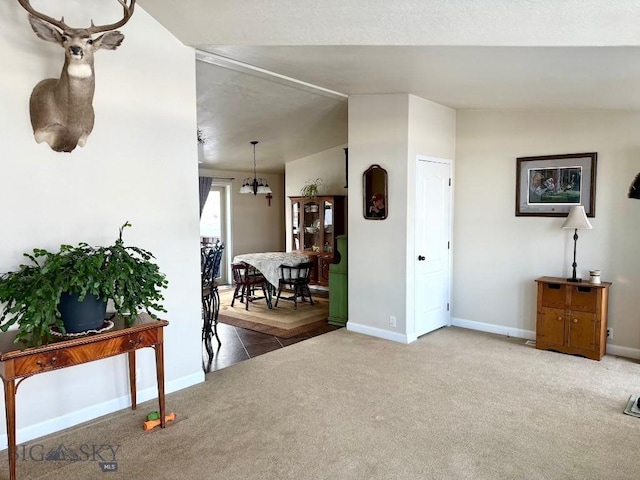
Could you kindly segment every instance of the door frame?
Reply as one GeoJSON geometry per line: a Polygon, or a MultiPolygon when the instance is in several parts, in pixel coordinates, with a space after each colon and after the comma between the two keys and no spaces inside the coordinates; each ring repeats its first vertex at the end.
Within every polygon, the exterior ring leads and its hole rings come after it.
{"type": "Polygon", "coordinates": [[[221,212],[221,240],[225,245],[220,268],[221,276],[220,280],[222,284],[227,284],[231,283],[231,260],[233,257],[232,244],[232,207],[231,203],[232,199],[232,181],[225,179],[223,180],[214,178],[211,185],[211,190],[216,190],[220,191],[220,195],[221,203],[220,208],[221,212]]]}
{"type": "MultiPolygon", "coordinates": [[[[448,233],[450,245],[449,244],[447,267],[448,271],[447,294],[447,302],[449,306],[447,317],[446,326],[452,326],[452,318],[451,313],[452,307],[451,303],[453,283],[453,258],[454,244],[453,240],[454,208],[454,181],[453,160],[439,157],[423,155],[416,155],[415,165],[417,173],[419,162],[429,162],[449,165],[451,184],[449,191],[449,229],[448,233]]],[[[416,267],[413,270],[413,310],[414,314],[413,329],[414,330],[407,335],[409,343],[418,339],[416,324],[417,324],[417,304],[418,294],[417,290],[418,282],[417,277],[418,275],[416,267]]],[[[414,181],[414,212],[413,221],[417,222],[418,213],[417,209],[417,201],[420,185],[420,180],[416,173],[414,181]]],[[[418,253],[417,229],[414,229],[413,248],[413,261],[416,262],[418,253]]]]}

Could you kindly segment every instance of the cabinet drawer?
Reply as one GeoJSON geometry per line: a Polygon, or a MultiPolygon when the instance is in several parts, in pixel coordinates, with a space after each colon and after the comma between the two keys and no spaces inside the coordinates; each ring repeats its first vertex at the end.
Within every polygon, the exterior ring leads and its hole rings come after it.
{"type": "Polygon", "coordinates": [[[74,364],[73,363],[65,349],[60,351],[50,352],[45,352],[37,355],[33,355],[21,358],[15,360],[14,366],[16,374],[19,376],[32,374],[51,370],[74,364]]]}
{"type": "Polygon", "coordinates": [[[14,376],[26,376],[82,363],[128,352],[139,348],[152,346],[158,343],[158,329],[152,329],[131,333],[124,336],[113,338],[99,342],[76,345],[48,352],[16,358],[14,362],[14,376]]]}
{"type": "Polygon", "coordinates": [[[577,285],[570,287],[570,306],[571,310],[575,310],[587,312],[596,312],[597,305],[598,289],[593,287],[577,285]]]}
{"type": "Polygon", "coordinates": [[[560,308],[564,308],[566,301],[566,285],[555,283],[542,283],[542,293],[541,298],[542,306],[560,308]]]}

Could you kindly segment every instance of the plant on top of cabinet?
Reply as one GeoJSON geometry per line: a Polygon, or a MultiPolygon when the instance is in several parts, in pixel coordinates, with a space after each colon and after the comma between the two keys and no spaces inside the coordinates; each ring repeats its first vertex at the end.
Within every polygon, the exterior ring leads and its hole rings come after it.
{"type": "Polygon", "coordinates": [[[24,253],[31,263],[20,265],[18,270],[6,273],[0,277],[0,302],[5,304],[0,311],[0,330],[6,331],[14,324],[18,325],[17,342],[25,342],[29,347],[48,343],[55,333],[62,334],[81,332],[66,325],[64,304],[70,304],[72,308],[83,304],[86,299],[97,305],[89,309],[98,316],[97,321],[101,326],[105,320],[106,301],[112,299],[117,314],[124,316],[127,326],[131,324],[139,310],[143,310],[156,319],[154,312],[167,312],[160,303],[164,298],[161,290],[167,287],[168,283],[165,276],[153,261],[155,257],[149,252],[138,247],[125,245],[122,238],[123,230],[132,225],[127,222],[119,229],[119,237],[112,245],[104,247],[93,247],[84,242],[77,245],[61,245],[59,251],[55,253],[42,249],[34,249],[32,253],[24,253]]]}
{"type": "Polygon", "coordinates": [[[310,179],[306,181],[304,186],[302,187],[300,192],[302,197],[307,198],[313,198],[317,197],[319,193],[319,189],[323,184],[322,178],[317,178],[313,180],[310,179]]]}

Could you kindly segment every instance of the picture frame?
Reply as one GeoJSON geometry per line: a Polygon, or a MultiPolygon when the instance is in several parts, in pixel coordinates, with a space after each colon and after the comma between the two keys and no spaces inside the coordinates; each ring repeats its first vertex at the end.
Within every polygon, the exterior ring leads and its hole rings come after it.
{"type": "Polygon", "coordinates": [[[566,217],[572,206],[583,205],[588,217],[595,217],[596,197],[596,180],[597,152],[525,157],[518,157],[516,168],[516,216],[566,217]]]}

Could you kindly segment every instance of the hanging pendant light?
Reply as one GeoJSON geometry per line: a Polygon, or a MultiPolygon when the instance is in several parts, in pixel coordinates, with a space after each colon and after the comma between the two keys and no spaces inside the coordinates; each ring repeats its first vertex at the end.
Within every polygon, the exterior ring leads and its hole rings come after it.
{"type": "Polygon", "coordinates": [[[265,178],[258,178],[256,172],[256,144],[260,143],[256,141],[249,142],[253,145],[253,154],[254,174],[253,178],[249,177],[244,179],[243,184],[238,193],[245,194],[251,194],[255,195],[260,194],[271,194],[272,192],[265,178]]]}

